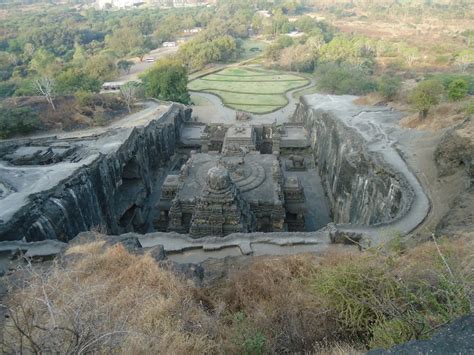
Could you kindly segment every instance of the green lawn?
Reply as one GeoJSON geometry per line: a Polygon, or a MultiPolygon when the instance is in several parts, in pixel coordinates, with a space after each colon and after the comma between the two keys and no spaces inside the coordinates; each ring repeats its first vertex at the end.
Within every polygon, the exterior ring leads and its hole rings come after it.
{"type": "Polygon", "coordinates": [[[190,82],[188,86],[191,91],[206,92],[218,95],[226,106],[238,110],[261,114],[274,111],[288,103],[285,93],[290,90],[308,85],[309,81],[306,78],[296,75],[267,70],[259,69],[252,67],[232,67],[203,77],[190,82]]]}

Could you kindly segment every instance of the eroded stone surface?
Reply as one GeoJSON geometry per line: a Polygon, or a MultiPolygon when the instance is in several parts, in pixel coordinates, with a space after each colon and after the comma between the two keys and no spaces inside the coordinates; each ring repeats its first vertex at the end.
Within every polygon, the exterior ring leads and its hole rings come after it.
{"type": "Polygon", "coordinates": [[[294,121],[304,123],[311,135],[311,145],[333,216],[335,222],[341,224],[346,230],[371,235],[374,242],[381,242],[388,238],[387,231],[391,230],[404,234],[409,232],[418,226],[426,216],[430,208],[429,201],[416,177],[410,170],[396,149],[396,141],[389,133],[402,114],[384,107],[366,107],[353,104],[354,96],[340,96],[312,95],[302,98],[294,117],[294,121]]]}
{"type": "Polygon", "coordinates": [[[167,164],[175,151],[181,123],[190,118],[190,112],[180,105],[167,106],[151,105],[148,109],[131,116],[127,120],[101,131],[94,130],[67,134],[63,136],[5,141],[0,143],[0,240],[20,240],[35,241],[47,239],[69,240],[80,232],[94,228],[100,228],[110,233],[117,234],[132,230],[136,231],[145,228],[147,209],[146,198],[150,195],[157,168],[167,164]]]}
{"type": "MultiPolygon", "coordinates": [[[[5,159],[1,169],[3,203],[22,196],[23,208],[20,212],[17,204],[5,204],[0,231],[3,240],[25,238],[29,240],[52,239],[67,240],[78,232],[100,226],[108,233],[147,232],[151,210],[158,212],[157,221],[178,225],[184,221],[190,225],[196,205],[203,191],[209,194],[235,186],[257,219],[257,231],[284,231],[289,224],[288,213],[293,213],[292,228],[305,225],[298,219],[306,204],[312,204],[297,189],[312,180],[305,175],[319,173],[335,221],[345,224],[337,227],[345,235],[380,235],[383,228],[394,226],[404,233],[415,227],[426,214],[429,204],[416,180],[395,150],[395,142],[381,122],[386,118],[399,115],[384,108],[362,108],[352,104],[353,97],[334,97],[315,95],[302,101],[297,110],[292,126],[278,127],[274,124],[230,129],[223,126],[199,128],[200,149],[228,148],[229,154],[193,153],[187,164],[179,168],[185,159],[175,157],[176,147],[184,142],[180,139],[183,123],[190,114],[184,107],[174,106],[158,120],[142,118],[137,122],[94,135],[84,135],[51,142],[35,141],[35,147],[46,147],[58,143],[63,144],[54,159],[63,159],[58,163],[39,165],[45,156],[51,158],[51,150],[45,149],[21,151],[16,142],[7,142],[2,155],[36,164],[14,166],[5,159]],[[226,168],[228,175],[214,174],[206,181],[208,171],[219,164],[226,168]],[[14,177],[17,182],[34,181],[30,189],[12,184],[14,177]],[[285,134],[294,138],[286,140],[289,146],[282,145],[285,134]],[[301,146],[295,143],[300,136],[305,138],[301,146]],[[153,201],[158,201],[160,194],[162,198],[157,210],[153,201]],[[288,162],[297,170],[287,169],[288,162]],[[289,153],[299,151],[289,160],[289,153]]],[[[244,254],[253,249],[248,241],[238,245],[244,254]]],[[[250,241],[256,234],[249,233],[244,237],[250,241]]],[[[186,226],[176,231],[187,233],[186,226]]],[[[241,236],[234,234],[232,238],[243,240],[241,236]]],[[[212,225],[211,218],[203,224],[212,225]]],[[[193,246],[209,244],[203,241],[193,246]]],[[[177,244],[186,245],[177,238],[177,244]]],[[[241,207],[234,210],[243,212],[241,207]]]]}

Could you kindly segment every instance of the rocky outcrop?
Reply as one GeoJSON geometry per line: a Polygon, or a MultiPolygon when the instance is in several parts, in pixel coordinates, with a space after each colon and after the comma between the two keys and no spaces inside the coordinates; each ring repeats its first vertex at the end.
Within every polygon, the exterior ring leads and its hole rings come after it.
{"type": "MultiPolygon", "coordinates": [[[[412,202],[413,196],[412,190],[403,176],[386,164],[378,153],[368,149],[368,142],[354,127],[350,127],[333,109],[315,108],[302,98],[293,118],[294,121],[303,123],[311,135],[311,146],[318,168],[333,217],[334,222],[339,224],[352,223],[350,224],[371,225],[382,224],[391,222],[406,214],[412,202]]],[[[353,106],[344,109],[344,114],[352,115],[353,106]]],[[[350,118],[358,116],[356,110],[350,118]]]]}
{"type": "Polygon", "coordinates": [[[458,354],[470,354],[474,353],[474,315],[471,314],[458,319],[440,329],[428,340],[414,340],[404,344],[396,346],[387,350],[380,349],[369,351],[368,355],[408,354],[431,354],[435,355],[458,354]]]}
{"type": "MultiPolygon", "coordinates": [[[[115,148],[106,152],[94,153],[95,158],[89,163],[78,167],[65,179],[58,184],[28,197],[28,202],[22,207],[7,221],[0,222],[0,241],[25,239],[29,241],[52,239],[67,241],[81,232],[96,228],[109,234],[118,234],[130,231],[146,231],[149,208],[145,200],[152,192],[153,181],[156,177],[156,171],[167,163],[175,152],[181,123],[190,118],[190,112],[180,105],[172,105],[166,113],[145,125],[103,133],[98,139],[103,139],[103,145],[109,144],[115,148]],[[107,135],[114,135],[114,140],[106,141],[107,135]]],[[[81,144],[78,137],[74,143],[84,151],[86,143],[81,144]]],[[[82,155],[91,154],[89,150],[82,155]]],[[[70,162],[70,166],[77,167],[70,162]]]]}
{"type": "Polygon", "coordinates": [[[441,178],[459,173],[464,181],[466,189],[458,196],[454,200],[450,205],[449,211],[441,220],[437,226],[436,231],[437,235],[453,235],[469,231],[474,223],[474,166],[473,162],[474,152],[474,124],[471,118],[448,130],[443,136],[441,141],[437,147],[434,156],[438,172],[438,176],[441,178]]]}
{"type": "Polygon", "coordinates": [[[438,170],[438,175],[441,177],[453,174],[461,169],[466,171],[466,173],[472,180],[474,177],[474,166],[473,162],[474,152],[474,125],[473,120],[469,119],[461,124],[448,130],[444,135],[440,143],[437,147],[435,153],[435,160],[438,170]]]}

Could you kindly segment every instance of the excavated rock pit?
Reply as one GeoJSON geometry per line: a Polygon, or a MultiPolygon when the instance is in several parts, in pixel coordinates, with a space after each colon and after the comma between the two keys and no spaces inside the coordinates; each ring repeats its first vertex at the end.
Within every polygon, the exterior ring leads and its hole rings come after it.
{"type": "MultiPolygon", "coordinates": [[[[231,234],[221,238],[211,237],[192,239],[186,234],[153,232],[150,216],[156,207],[166,175],[179,169],[189,156],[189,145],[203,148],[201,136],[206,139],[203,127],[185,129],[191,118],[191,110],[176,104],[166,107],[150,104],[144,112],[102,132],[85,132],[71,136],[13,140],[0,142],[0,252],[7,254],[22,251],[31,256],[43,257],[54,254],[79,233],[94,230],[107,234],[117,235],[129,232],[146,248],[162,244],[169,258],[181,262],[199,262],[211,257],[239,255],[287,254],[306,251],[317,252],[325,249],[332,243],[379,243],[387,240],[394,231],[405,234],[417,227],[429,212],[429,202],[417,180],[398,153],[395,140],[389,135],[402,115],[383,107],[361,107],[353,104],[354,97],[311,95],[301,99],[287,132],[295,142],[292,146],[310,157],[310,174],[317,174],[320,194],[314,193],[322,201],[319,206],[327,208],[333,222],[326,226],[306,224],[308,232],[248,233],[231,234]]],[[[270,152],[275,150],[266,132],[269,128],[256,123],[256,132],[262,137],[261,150],[270,152]]],[[[319,211],[310,209],[307,219],[313,220],[319,211]]],[[[220,143],[207,141],[206,150],[220,143]]],[[[217,134],[226,127],[213,127],[217,134]]],[[[321,221],[331,222],[328,216],[321,221]]]]}

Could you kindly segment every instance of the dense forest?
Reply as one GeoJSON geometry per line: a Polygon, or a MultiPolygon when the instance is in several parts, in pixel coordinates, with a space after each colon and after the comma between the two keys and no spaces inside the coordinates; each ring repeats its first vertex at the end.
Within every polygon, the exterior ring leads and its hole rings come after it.
{"type": "MultiPolygon", "coordinates": [[[[181,45],[176,56],[189,72],[196,71],[214,63],[225,63],[239,60],[243,45],[250,36],[268,44],[259,59],[260,63],[268,67],[290,71],[304,72],[318,77],[319,89],[338,94],[366,94],[378,90],[385,99],[394,98],[403,79],[416,77],[420,72],[440,78],[445,88],[474,94],[474,81],[468,73],[474,61],[474,30],[453,31],[446,36],[431,44],[420,32],[434,32],[445,25],[445,21],[469,21],[474,16],[469,1],[361,1],[356,4],[352,1],[249,1],[219,0],[215,6],[180,9],[143,8],[120,10],[97,10],[90,6],[41,3],[29,6],[22,2],[10,3],[7,14],[2,12],[2,30],[0,40],[0,98],[40,95],[51,98],[54,94],[86,96],[99,91],[104,81],[113,80],[130,70],[134,60],[142,60],[149,51],[160,47],[163,42],[176,40],[183,36],[184,31],[196,27],[202,30],[181,45]],[[380,36],[356,25],[376,23],[382,19],[387,23],[391,19],[399,25],[392,32],[400,31],[400,36],[380,36]],[[289,36],[296,32],[299,36],[289,36]]],[[[414,94],[422,115],[435,100],[414,94]]],[[[33,119],[28,114],[24,121],[29,122],[33,119]]]]}

